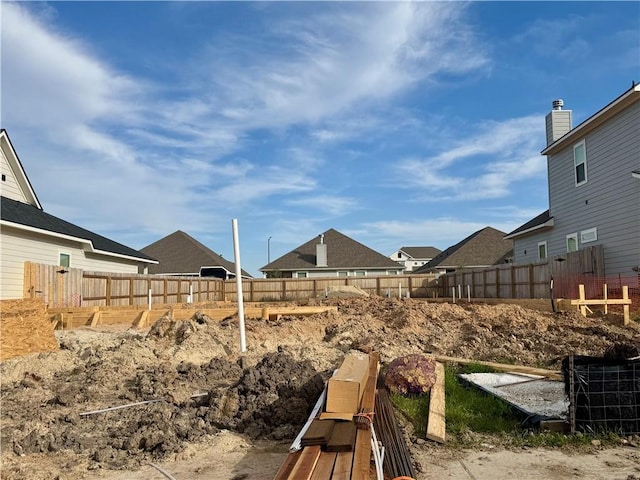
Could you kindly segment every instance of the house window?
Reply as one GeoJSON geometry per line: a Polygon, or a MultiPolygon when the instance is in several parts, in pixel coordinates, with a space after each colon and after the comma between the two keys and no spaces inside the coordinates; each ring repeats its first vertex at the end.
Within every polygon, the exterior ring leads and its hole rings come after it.
{"type": "Polygon", "coordinates": [[[307,278],[308,275],[307,272],[297,272],[297,278],[307,278]]]}
{"type": "Polygon", "coordinates": [[[580,232],[580,241],[581,243],[585,243],[592,242],[597,240],[597,228],[595,227],[593,228],[587,229],[580,232]]]}
{"type": "Polygon", "coordinates": [[[337,274],[338,277],[346,277],[348,276],[348,272],[346,271],[338,271],[337,274]]]}
{"type": "Polygon", "coordinates": [[[578,238],[577,233],[573,233],[566,236],[566,248],[568,253],[577,251],[578,249],[578,238]]]}
{"type": "Polygon", "coordinates": [[[547,258],[547,242],[545,241],[541,241],[543,242],[538,242],[538,258],[539,260],[543,260],[547,258]]]}
{"type": "Polygon", "coordinates": [[[65,253],[60,253],[59,258],[59,265],[63,267],[69,268],[70,266],[70,255],[65,253]]]}
{"type": "Polygon", "coordinates": [[[355,271],[354,274],[356,276],[365,276],[366,274],[366,272],[364,271],[355,271]]]}
{"type": "Polygon", "coordinates": [[[398,252],[397,256],[398,258],[402,258],[402,253],[400,252],[398,252]]]}
{"type": "Polygon", "coordinates": [[[587,182],[587,170],[586,149],[584,140],[574,146],[574,160],[575,182],[576,186],[579,186],[587,182]]]}

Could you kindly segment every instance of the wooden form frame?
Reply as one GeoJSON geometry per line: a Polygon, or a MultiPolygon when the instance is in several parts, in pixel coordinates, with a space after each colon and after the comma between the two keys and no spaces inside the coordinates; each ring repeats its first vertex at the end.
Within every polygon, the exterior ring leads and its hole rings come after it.
{"type": "Polygon", "coordinates": [[[623,311],[624,325],[628,325],[630,322],[630,306],[632,303],[628,293],[628,286],[622,286],[622,299],[609,299],[607,293],[607,287],[605,283],[604,288],[604,299],[585,299],[585,288],[584,284],[579,284],[579,299],[575,300],[571,300],[571,305],[576,305],[582,315],[586,317],[587,313],[588,305],[604,305],[606,314],[608,312],[607,305],[623,305],[623,311]]]}

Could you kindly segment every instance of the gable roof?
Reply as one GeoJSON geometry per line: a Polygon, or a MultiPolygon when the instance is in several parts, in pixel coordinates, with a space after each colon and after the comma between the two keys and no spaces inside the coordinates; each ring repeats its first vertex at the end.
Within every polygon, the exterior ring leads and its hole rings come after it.
{"type": "Polygon", "coordinates": [[[20,160],[13,146],[6,129],[2,128],[0,131],[0,147],[3,151],[11,169],[15,177],[16,182],[20,187],[28,202],[41,210],[42,210],[42,207],[33,188],[29,179],[28,178],[20,160]]]}
{"type": "Polygon", "coordinates": [[[45,212],[38,207],[1,196],[1,203],[0,223],[4,225],[68,239],[84,244],[87,251],[112,256],[122,257],[146,263],[158,263],[154,258],[131,248],[68,222],[45,212]]]}
{"type": "Polygon", "coordinates": [[[505,233],[491,227],[486,227],[475,232],[458,243],[446,249],[426,264],[413,271],[413,273],[425,273],[435,269],[448,268],[457,269],[463,267],[477,267],[494,265],[505,261],[513,250],[513,241],[504,239],[505,233]]]}
{"type": "Polygon", "coordinates": [[[330,229],[323,233],[323,241],[327,246],[327,267],[316,267],[316,246],[319,242],[317,236],[263,267],[259,270],[263,272],[278,270],[314,270],[357,269],[361,270],[376,269],[384,269],[400,271],[404,268],[396,262],[385,256],[339,232],[334,229],[330,229]]]}
{"type": "MultiPolygon", "coordinates": [[[[156,274],[170,273],[175,274],[199,275],[202,267],[221,267],[235,276],[235,263],[228,261],[183,231],[179,230],[141,249],[141,251],[153,256],[160,261],[159,265],[149,266],[149,273],[156,274]]],[[[242,277],[253,278],[250,274],[242,269],[242,277]]]]}
{"type": "Polygon", "coordinates": [[[504,237],[506,239],[511,239],[529,234],[530,233],[548,228],[554,226],[554,218],[550,214],[550,210],[548,209],[514,230],[504,237]]]}
{"type": "Polygon", "coordinates": [[[422,247],[401,247],[399,250],[405,253],[410,257],[415,259],[426,258],[432,258],[441,253],[441,250],[431,246],[424,246],[422,247]]]}
{"type": "Polygon", "coordinates": [[[579,138],[582,137],[637,101],[640,101],[640,84],[636,85],[634,82],[631,88],[627,90],[614,100],[597,112],[561,137],[541,151],[541,155],[551,155],[556,153],[579,138]]]}

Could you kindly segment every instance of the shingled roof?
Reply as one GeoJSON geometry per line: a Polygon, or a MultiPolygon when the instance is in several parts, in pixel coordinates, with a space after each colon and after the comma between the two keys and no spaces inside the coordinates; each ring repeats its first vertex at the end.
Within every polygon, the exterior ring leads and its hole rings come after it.
{"type": "MultiPolygon", "coordinates": [[[[160,263],[149,267],[149,273],[156,274],[167,274],[200,275],[201,267],[220,267],[235,276],[235,264],[225,259],[183,231],[179,230],[141,249],[144,252],[157,258],[160,263]]],[[[253,278],[248,272],[242,270],[242,277],[253,278]]]]}
{"type": "Polygon", "coordinates": [[[489,266],[504,263],[513,251],[513,241],[504,239],[505,233],[491,227],[486,227],[475,232],[458,243],[446,249],[424,265],[412,272],[415,273],[426,273],[433,270],[452,269],[489,266]]]}
{"type": "Polygon", "coordinates": [[[269,271],[306,270],[311,271],[315,270],[356,269],[362,270],[377,269],[388,269],[399,270],[403,269],[398,263],[332,228],[323,233],[323,241],[327,246],[327,267],[316,267],[316,245],[320,242],[317,235],[310,240],[261,268],[260,271],[265,272],[269,271]]]}
{"type": "Polygon", "coordinates": [[[93,250],[101,253],[114,254],[149,263],[157,263],[153,257],[68,222],[45,212],[39,207],[1,196],[1,212],[0,217],[3,222],[9,222],[57,234],[69,236],[82,242],[90,244],[93,250]]]}

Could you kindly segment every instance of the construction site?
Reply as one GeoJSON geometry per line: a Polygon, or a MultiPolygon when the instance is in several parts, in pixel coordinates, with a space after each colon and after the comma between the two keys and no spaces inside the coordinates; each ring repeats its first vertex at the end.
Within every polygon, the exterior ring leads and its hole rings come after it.
{"type": "MultiPolygon", "coordinates": [[[[613,345],[640,346],[640,325],[632,307],[630,322],[623,319],[622,311],[580,313],[580,305],[552,311],[548,300],[530,300],[517,303],[450,302],[366,295],[353,297],[325,296],[296,303],[249,303],[240,319],[237,304],[227,302],[157,306],[150,310],[113,307],[47,309],[41,299],[2,301],[1,424],[2,479],[278,479],[432,479],[581,478],[640,479],[640,438],[632,425],[613,447],[594,439],[581,448],[543,448],[516,446],[506,437],[468,431],[449,443],[444,423],[445,407],[441,368],[458,363],[483,363],[503,372],[520,373],[561,383],[563,361],[568,355],[601,357],[613,345]],[[382,374],[394,360],[413,355],[433,358],[436,369],[430,386],[431,402],[427,434],[418,432],[390,403],[382,374]],[[246,333],[246,351],[241,351],[240,325],[246,333]],[[348,383],[337,390],[340,379],[348,383]]],[[[538,429],[523,429],[518,435],[537,435],[538,429]]],[[[636,417],[638,388],[635,377],[636,417]]]]}

